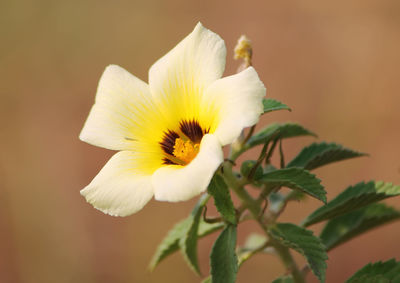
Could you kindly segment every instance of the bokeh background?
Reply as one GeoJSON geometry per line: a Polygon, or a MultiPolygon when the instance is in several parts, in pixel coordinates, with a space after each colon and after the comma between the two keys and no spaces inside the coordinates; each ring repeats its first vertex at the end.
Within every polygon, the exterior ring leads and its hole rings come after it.
{"type": "MultiPolygon", "coordinates": [[[[260,1],[191,1],[186,0],[152,1],[100,1],[2,0],[0,6],[0,282],[44,283],[51,282],[118,283],[139,282],[199,282],[200,278],[190,271],[179,254],[171,256],[152,273],[147,270],[147,265],[157,245],[172,225],[189,213],[196,200],[174,204],[151,201],[141,212],[126,218],[109,217],[92,208],[79,194],[79,190],[89,183],[114,152],[79,142],[78,136],[92,104],[100,75],[108,64],[119,64],[146,82],[149,67],[190,32],[199,21],[225,39],[228,51],[226,75],[233,74],[239,63],[232,59],[232,50],[238,37],[246,33],[252,40],[254,48],[254,65],[268,90],[267,95],[285,102],[293,108],[292,112],[271,113],[262,118],[261,126],[274,121],[296,121],[319,134],[319,140],[334,141],[370,154],[369,158],[361,158],[320,169],[316,173],[322,179],[330,200],[348,185],[369,179],[385,180],[400,184],[399,77],[400,55],[400,4],[399,0],[321,1],[314,0],[260,1]]],[[[328,263],[327,282],[341,282],[369,261],[384,260],[399,256],[400,223],[393,223],[369,233],[332,251],[328,263]]],[[[269,282],[285,270],[273,256],[261,255],[244,264],[238,275],[238,282],[269,282]]],[[[311,199],[303,203],[292,203],[281,220],[298,222],[321,204],[311,199]]],[[[208,274],[208,255],[215,236],[200,241],[199,256],[203,273],[208,274]]],[[[311,137],[284,142],[288,158],[293,157],[302,146],[312,142],[311,137]]],[[[256,227],[245,223],[239,230],[239,243],[256,227]]],[[[399,199],[393,199],[388,202],[398,207],[399,199]]],[[[309,282],[317,282],[311,274],[309,282]]]]}

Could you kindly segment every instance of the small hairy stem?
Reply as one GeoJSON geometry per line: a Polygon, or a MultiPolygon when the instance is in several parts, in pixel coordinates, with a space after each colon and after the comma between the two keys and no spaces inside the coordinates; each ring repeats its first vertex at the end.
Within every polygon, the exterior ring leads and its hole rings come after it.
{"type": "Polygon", "coordinates": [[[290,253],[288,248],[275,241],[271,241],[271,245],[274,247],[282,261],[287,269],[291,274],[294,280],[294,282],[299,283],[305,283],[305,282],[304,278],[292,256],[290,253]]]}
{"type": "Polygon", "coordinates": [[[269,150],[267,155],[265,159],[266,163],[266,164],[270,164],[270,160],[276,146],[277,145],[278,139],[274,139],[274,140],[270,149],[269,150]]]}
{"type": "Polygon", "coordinates": [[[261,215],[265,215],[264,214],[268,206],[268,201],[269,200],[265,199],[264,204],[262,208],[261,215]]]}
{"type": "Polygon", "coordinates": [[[242,204],[237,208],[236,209],[236,214],[238,222],[240,222],[240,221],[242,218],[244,211],[245,213],[246,207],[246,206],[242,204]]]}
{"type": "Polygon", "coordinates": [[[243,257],[241,259],[239,262],[239,266],[241,265],[252,257],[256,254],[261,252],[266,249],[266,248],[270,246],[270,244],[268,240],[264,245],[261,246],[256,249],[249,252],[243,257]]]}
{"type": "Polygon", "coordinates": [[[204,205],[210,200],[211,196],[211,195],[206,192],[206,193],[203,194],[198,201],[199,202],[195,205],[199,205],[203,206],[204,205]]]}
{"type": "Polygon", "coordinates": [[[282,202],[279,203],[279,205],[278,209],[274,211],[270,211],[273,215],[274,219],[277,219],[284,210],[286,207],[289,201],[291,201],[295,200],[294,196],[295,196],[297,192],[296,191],[292,191],[286,195],[282,201],[282,202]]]}
{"type": "Polygon", "coordinates": [[[277,189],[280,187],[278,186],[266,184],[264,184],[262,191],[260,194],[259,199],[267,199],[268,196],[277,189]]]}
{"type": "Polygon", "coordinates": [[[248,180],[251,181],[253,179],[254,175],[257,170],[257,169],[262,163],[262,162],[266,156],[268,147],[268,143],[266,143],[263,147],[263,148],[260,154],[256,163],[251,169],[247,177],[248,180]]]}
{"type": "Polygon", "coordinates": [[[209,218],[208,219],[206,215],[207,211],[207,206],[205,206],[203,212],[203,221],[210,224],[222,222],[224,220],[221,217],[209,218]]]}
{"type": "Polygon", "coordinates": [[[228,186],[232,188],[232,189],[238,196],[242,201],[243,205],[254,215],[258,215],[260,210],[259,207],[258,202],[252,197],[248,194],[248,193],[239,182],[237,178],[233,173],[232,169],[232,165],[229,163],[225,163],[223,167],[223,176],[228,186]]]}
{"type": "Polygon", "coordinates": [[[282,145],[282,139],[280,139],[279,147],[280,157],[280,165],[281,169],[284,168],[285,168],[285,162],[283,150],[282,145]]]}
{"type": "Polygon", "coordinates": [[[247,142],[253,134],[256,126],[255,125],[251,127],[247,135],[243,141],[242,144],[246,144],[247,142]]]}
{"type": "Polygon", "coordinates": [[[278,211],[275,213],[274,214],[275,219],[277,219],[283,211],[284,210],[286,206],[288,201],[284,201],[281,205],[278,211]]]}
{"type": "Polygon", "coordinates": [[[232,170],[232,164],[226,162],[223,166],[223,176],[226,182],[232,189],[240,199],[245,207],[249,210],[253,217],[258,223],[268,237],[269,239],[269,244],[275,249],[285,266],[288,272],[293,276],[294,282],[299,283],[303,283],[305,282],[304,278],[292,256],[290,253],[288,248],[284,246],[280,243],[269,236],[268,226],[264,221],[261,206],[259,199],[255,199],[245,190],[243,186],[234,174],[232,170]]]}

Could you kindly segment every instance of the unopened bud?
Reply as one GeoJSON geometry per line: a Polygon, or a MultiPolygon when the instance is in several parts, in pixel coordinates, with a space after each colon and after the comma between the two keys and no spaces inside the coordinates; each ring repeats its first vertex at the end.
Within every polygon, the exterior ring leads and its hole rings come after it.
{"type": "Polygon", "coordinates": [[[234,59],[242,59],[244,60],[243,64],[239,67],[238,72],[252,65],[251,58],[252,60],[252,50],[251,41],[244,35],[242,35],[238,40],[238,42],[234,50],[234,59]]]}

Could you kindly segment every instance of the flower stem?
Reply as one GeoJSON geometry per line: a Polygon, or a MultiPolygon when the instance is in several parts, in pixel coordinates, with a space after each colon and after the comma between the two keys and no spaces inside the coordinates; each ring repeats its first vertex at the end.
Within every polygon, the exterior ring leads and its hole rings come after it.
{"type": "Polygon", "coordinates": [[[243,186],[238,179],[233,173],[232,168],[232,164],[227,162],[223,167],[223,176],[228,186],[232,188],[235,193],[240,199],[245,207],[249,210],[253,217],[258,223],[268,237],[270,245],[275,249],[282,261],[286,268],[288,272],[290,272],[293,278],[295,283],[304,283],[305,281],[303,276],[292,256],[290,253],[288,248],[284,246],[273,238],[269,236],[268,226],[263,220],[262,209],[261,211],[260,202],[255,199],[245,190],[243,186]]]}
{"type": "Polygon", "coordinates": [[[275,249],[284,264],[286,268],[291,274],[295,283],[305,283],[304,277],[303,276],[292,256],[290,253],[288,248],[275,241],[274,241],[270,243],[275,249]]]}

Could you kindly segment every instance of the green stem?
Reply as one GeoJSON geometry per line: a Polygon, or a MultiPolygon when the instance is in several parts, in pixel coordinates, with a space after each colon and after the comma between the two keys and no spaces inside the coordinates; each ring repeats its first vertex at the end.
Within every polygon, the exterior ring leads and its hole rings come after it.
{"type": "Polygon", "coordinates": [[[255,125],[251,127],[247,135],[244,140],[243,139],[242,145],[246,144],[247,142],[253,134],[255,129],[255,125]]]}
{"type": "Polygon", "coordinates": [[[228,186],[232,188],[233,190],[238,196],[249,211],[254,215],[258,215],[259,213],[259,207],[257,201],[251,197],[248,193],[239,182],[239,181],[233,173],[232,168],[232,164],[230,163],[225,163],[223,167],[223,175],[222,175],[226,182],[228,186]]]}
{"type": "Polygon", "coordinates": [[[278,139],[274,139],[272,143],[272,145],[268,152],[267,156],[265,158],[266,164],[270,164],[270,160],[276,146],[278,141],[278,139]]]}
{"type": "Polygon", "coordinates": [[[268,147],[268,143],[266,143],[263,147],[259,157],[258,158],[256,163],[251,169],[247,177],[247,178],[250,182],[252,180],[254,176],[256,171],[258,168],[262,163],[262,162],[266,156],[268,147]]]}
{"type": "Polygon", "coordinates": [[[275,241],[271,241],[271,245],[274,247],[282,261],[287,269],[291,274],[295,283],[305,283],[304,277],[303,276],[292,256],[290,253],[288,248],[275,241]]]}
{"type": "Polygon", "coordinates": [[[255,255],[256,254],[263,251],[269,246],[270,246],[270,243],[267,241],[266,243],[256,249],[246,253],[242,256],[240,257],[239,262],[239,267],[245,262],[255,255]]]}
{"type": "Polygon", "coordinates": [[[241,148],[233,152],[231,152],[229,159],[233,161],[234,161],[243,153],[251,147],[246,143],[247,144],[242,144],[241,148]]]}
{"type": "Polygon", "coordinates": [[[236,176],[233,174],[232,167],[232,163],[225,163],[223,167],[223,176],[228,186],[232,188],[232,189],[251,213],[253,217],[258,223],[268,237],[269,239],[269,243],[273,246],[287,269],[292,275],[294,282],[299,283],[305,283],[304,279],[293,258],[289,251],[289,249],[271,237],[269,237],[269,233],[267,225],[263,221],[261,210],[260,203],[249,194],[240,183],[236,176]]]}
{"type": "Polygon", "coordinates": [[[196,205],[201,207],[205,206],[205,205],[209,200],[211,197],[211,195],[206,192],[206,193],[203,194],[198,201],[196,205]]]}

